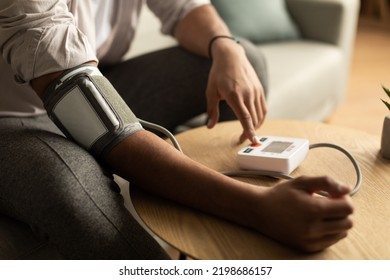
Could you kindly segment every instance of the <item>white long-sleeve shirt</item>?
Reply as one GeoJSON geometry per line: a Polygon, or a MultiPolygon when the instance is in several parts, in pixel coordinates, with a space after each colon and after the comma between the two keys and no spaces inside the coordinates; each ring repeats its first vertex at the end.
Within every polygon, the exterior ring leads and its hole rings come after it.
{"type": "Polygon", "coordinates": [[[46,74],[70,68],[91,60],[100,61],[100,65],[119,62],[130,46],[134,36],[142,6],[145,2],[161,21],[161,31],[166,34],[173,34],[177,23],[191,10],[201,5],[208,4],[210,0],[62,0],[0,0],[0,116],[30,116],[44,113],[42,102],[28,85],[31,80],[46,74]]]}

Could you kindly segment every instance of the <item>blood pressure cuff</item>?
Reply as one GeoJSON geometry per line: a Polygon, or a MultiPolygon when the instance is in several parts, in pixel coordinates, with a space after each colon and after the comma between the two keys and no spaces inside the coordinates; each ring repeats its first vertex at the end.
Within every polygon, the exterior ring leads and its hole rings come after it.
{"type": "Polygon", "coordinates": [[[97,158],[99,159],[125,138],[133,133],[143,129],[141,125],[136,117],[111,84],[100,72],[97,67],[90,65],[83,65],[65,72],[51,84],[45,91],[43,100],[45,109],[52,120],[67,137],[73,140],[86,149],[97,158]]]}

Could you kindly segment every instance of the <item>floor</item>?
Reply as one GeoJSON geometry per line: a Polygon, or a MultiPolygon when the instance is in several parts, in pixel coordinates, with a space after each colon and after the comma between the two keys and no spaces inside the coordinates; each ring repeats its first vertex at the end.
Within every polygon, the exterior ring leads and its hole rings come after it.
{"type": "Polygon", "coordinates": [[[334,124],[362,130],[380,136],[384,117],[390,113],[380,99],[387,97],[382,89],[382,84],[390,89],[390,24],[380,24],[373,20],[361,19],[359,22],[351,68],[347,96],[344,102],[329,118],[327,122],[334,124]]]}

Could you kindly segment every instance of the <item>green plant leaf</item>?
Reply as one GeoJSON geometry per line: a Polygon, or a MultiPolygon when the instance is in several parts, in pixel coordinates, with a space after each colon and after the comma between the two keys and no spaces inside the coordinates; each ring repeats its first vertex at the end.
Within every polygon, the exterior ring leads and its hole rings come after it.
{"type": "MultiPolygon", "coordinates": [[[[382,84],[382,87],[385,92],[390,99],[390,90],[384,86],[382,84]]],[[[382,99],[381,99],[384,104],[386,105],[389,110],[390,110],[390,103],[382,99]]]]}
{"type": "Polygon", "coordinates": [[[387,88],[383,86],[382,87],[384,91],[385,91],[389,98],[390,98],[390,90],[387,88]]]}
{"type": "Polygon", "coordinates": [[[385,100],[381,99],[384,104],[386,105],[389,110],[390,110],[390,103],[386,102],[385,100]]]}

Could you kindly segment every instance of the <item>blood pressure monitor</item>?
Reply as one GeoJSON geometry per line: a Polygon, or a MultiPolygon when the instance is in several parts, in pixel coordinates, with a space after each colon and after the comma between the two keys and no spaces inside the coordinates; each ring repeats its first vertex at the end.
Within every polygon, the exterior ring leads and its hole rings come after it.
{"type": "Polygon", "coordinates": [[[298,166],[307,156],[309,148],[309,144],[308,140],[299,138],[278,137],[272,136],[258,136],[260,144],[252,144],[241,149],[236,156],[239,164],[242,169],[268,171],[285,174],[289,174],[298,167],[298,166]]]}

